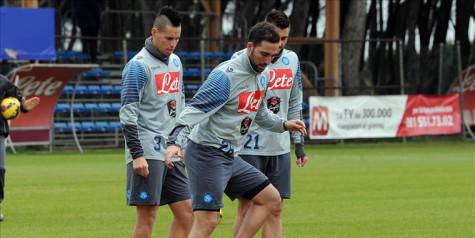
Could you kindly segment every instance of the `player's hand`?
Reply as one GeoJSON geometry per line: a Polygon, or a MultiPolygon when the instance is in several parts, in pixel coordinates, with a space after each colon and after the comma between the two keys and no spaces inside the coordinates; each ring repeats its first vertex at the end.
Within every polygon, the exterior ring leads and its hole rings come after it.
{"type": "Polygon", "coordinates": [[[299,168],[300,167],[304,167],[308,160],[309,159],[304,150],[304,147],[302,143],[296,143],[295,146],[295,154],[297,159],[296,162],[299,168]]]}
{"type": "Polygon", "coordinates": [[[29,111],[36,107],[40,102],[40,98],[38,97],[32,97],[32,98],[25,100],[22,102],[23,108],[28,111],[29,111]]]}
{"type": "Polygon", "coordinates": [[[148,164],[145,158],[146,157],[141,156],[133,160],[133,169],[135,173],[141,176],[146,177],[149,175],[148,164]]]}
{"type": "Polygon", "coordinates": [[[297,158],[296,162],[298,167],[304,167],[307,162],[309,159],[307,155],[304,155],[304,156],[297,158]]]}
{"type": "Polygon", "coordinates": [[[290,120],[285,122],[285,127],[290,131],[299,131],[304,137],[307,133],[304,121],[299,120],[290,120]]]}
{"type": "Polygon", "coordinates": [[[165,152],[165,156],[164,160],[165,162],[165,166],[169,169],[173,168],[174,166],[173,162],[172,161],[173,156],[177,155],[179,156],[181,152],[180,153],[181,149],[179,146],[175,145],[171,144],[173,145],[168,145],[166,150],[165,152]]]}

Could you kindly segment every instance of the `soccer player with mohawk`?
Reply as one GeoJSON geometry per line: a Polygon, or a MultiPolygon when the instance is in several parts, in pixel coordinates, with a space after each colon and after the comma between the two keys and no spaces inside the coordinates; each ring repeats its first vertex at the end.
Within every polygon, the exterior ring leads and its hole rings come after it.
{"type": "Polygon", "coordinates": [[[167,136],[174,127],[177,113],[182,111],[185,103],[182,78],[183,72],[180,59],[173,52],[177,45],[181,34],[180,17],[176,11],[168,7],[164,7],[156,17],[151,30],[151,36],[145,40],[145,47],[134,57],[128,62],[123,71],[120,117],[126,142],[127,184],[126,196],[128,205],[136,207],[137,218],[134,233],[134,237],[138,238],[151,237],[152,231],[156,218],[158,207],[162,205],[169,205],[174,217],[169,233],[169,237],[187,237],[191,228],[192,218],[192,212],[188,181],[183,162],[177,157],[172,158],[175,166],[169,170],[165,165],[164,158],[167,136]]]}

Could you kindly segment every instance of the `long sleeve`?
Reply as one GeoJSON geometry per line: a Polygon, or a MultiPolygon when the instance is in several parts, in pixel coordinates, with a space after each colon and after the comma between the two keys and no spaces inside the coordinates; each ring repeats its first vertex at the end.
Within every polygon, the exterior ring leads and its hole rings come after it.
{"type": "Polygon", "coordinates": [[[133,159],[143,156],[143,149],[138,136],[138,130],[137,123],[139,111],[140,93],[146,82],[147,78],[144,65],[138,61],[131,61],[124,70],[122,77],[121,108],[119,114],[120,120],[125,138],[127,146],[129,149],[133,159]]]}
{"type": "Polygon", "coordinates": [[[208,78],[182,112],[177,119],[177,125],[173,130],[169,138],[169,142],[179,145],[183,147],[185,146],[188,135],[193,127],[220,109],[226,102],[229,99],[231,87],[230,81],[224,72],[217,70],[213,70],[208,78]]]}
{"type": "MultiPolygon", "coordinates": [[[[300,66],[300,64],[298,61],[297,66],[297,70],[294,77],[293,84],[290,95],[289,105],[288,118],[286,119],[293,120],[303,120],[302,111],[302,103],[303,99],[302,86],[300,66]]],[[[295,144],[296,143],[303,143],[303,137],[300,132],[296,131],[298,132],[291,132],[291,136],[295,144]]]]}

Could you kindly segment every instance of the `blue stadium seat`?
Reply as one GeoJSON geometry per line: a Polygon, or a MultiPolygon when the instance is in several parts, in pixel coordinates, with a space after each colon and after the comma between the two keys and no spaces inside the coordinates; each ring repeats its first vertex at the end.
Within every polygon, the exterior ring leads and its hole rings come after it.
{"type": "Polygon", "coordinates": [[[234,53],[235,52],[224,52],[223,60],[227,60],[231,59],[231,58],[234,53]]]}
{"type": "Polygon", "coordinates": [[[113,94],[114,90],[113,86],[111,85],[102,85],[100,86],[101,94],[105,94],[108,95],[113,94]]]}
{"type": "Polygon", "coordinates": [[[111,112],[119,112],[121,107],[121,103],[112,103],[111,106],[111,112]]]}
{"type": "Polygon", "coordinates": [[[79,85],[75,87],[73,91],[76,91],[74,92],[78,95],[83,95],[87,94],[88,90],[87,86],[83,85],[79,85]]]}
{"type": "Polygon", "coordinates": [[[87,94],[90,94],[95,95],[100,94],[101,90],[99,85],[88,85],[87,88],[87,94]]]}
{"type": "Polygon", "coordinates": [[[79,130],[81,132],[94,132],[95,130],[95,126],[94,122],[90,122],[87,121],[78,123],[80,125],[79,130]]]}
{"type": "Polygon", "coordinates": [[[101,112],[112,112],[112,108],[110,103],[99,103],[98,106],[98,111],[101,112]]]}
{"type": "MultiPolygon", "coordinates": [[[[81,129],[81,123],[79,122],[75,122],[74,126],[75,130],[76,131],[80,131],[81,129]]],[[[67,132],[72,132],[72,128],[73,128],[72,124],[69,122],[68,121],[67,126],[69,131],[67,132]]]]}
{"type": "Polygon", "coordinates": [[[70,132],[71,130],[70,126],[69,128],[66,122],[54,122],[54,131],[57,132],[61,133],[70,132]]]}
{"type": "Polygon", "coordinates": [[[89,112],[95,112],[99,111],[99,107],[97,103],[85,103],[84,106],[84,111],[89,112]]]}
{"type": "Polygon", "coordinates": [[[308,110],[309,108],[309,104],[304,102],[302,104],[302,109],[304,110],[308,110]]]}
{"type": "Polygon", "coordinates": [[[110,132],[112,131],[110,126],[109,122],[103,121],[99,121],[95,123],[95,130],[98,132],[110,132]]]}
{"type": "Polygon", "coordinates": [[[84,104],[80,103],[75,103],[73,104],[72,105],[73,111],[76,112],[86,112],[86,108],[85,108],[84,104]]]}
{"type": "Polygon", "coordinates": [[[196,93],[201,86],[203,84],[199,83],[185,83],[184,87],[185,91],[185,93],[192,93],[192,94],[196,93]]]}
{"type": "Polygon", "coordinates": [[[83,77],[90,78],[106,78],[111,76],[111,72],[104,70],[101,68],[94,68],[88,71],[83,73],[83,77]]]}
{"type": "Polygon", "coordinates": [[[55,112],[58,113],[62,113],[69,112],[70,110],[70,105],[66,103],[58,103],[57,105],[56,103],[55,112]]]}
{"type": "Polygon", "coordinates": [[[84,53],[76,51],[58,51],[57,50],[56,55],[58,59],[77,60],[86,60],[90,59],[90,56],[84,53]]]}
{"type": "Polygon", "coordinates": [[[184,70],[183,75],[185,77],[197,77],[201,76],[201,72],[200,68],[188,68],[184,70]]]}
{"type": "Polygon", "coordinates": [[[121,123],[117,121],[113,121],[109,122],[109,124],[111,129],[121,131],[122,129],[121,123]]]}
{"type": "Polygon", "coordinates": [[[63,90],[63,93],[68,94],[72,94],[73,90],[74,92],[74,87],[70,85],[66,85],[63,90]]]}
{"type": "MultiPolygon", "coordinates": [[[[113,58],[121,60],[122,58],[123,60],[123,55],[124,55],[123,51],[114,51],[112,57],[113,55],[113,58]]],[[[127,51],[127,60],[129,60],[135,56],[138,52],[139,51],[127,51]]]]}
{"type": "Polygon", "coordinates": [[[121,94],[122,86],[120,85],[113,85],[112,88],[112,93],[115,94],[121,94]]]}

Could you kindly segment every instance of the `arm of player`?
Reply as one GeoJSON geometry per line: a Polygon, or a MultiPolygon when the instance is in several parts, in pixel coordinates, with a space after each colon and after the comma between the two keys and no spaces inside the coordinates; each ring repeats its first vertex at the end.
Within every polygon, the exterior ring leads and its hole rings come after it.
{"type": "Polygon", "coordinates": [[[264,103],[260,103],[258,111],[255,118],[255,122],[261,127],[267,130],[273,131],[274,132],[281,133],[287,130],[292,131],[299,131],[305,135],[306,133],[305,125],[302,121],[298,120],[289,120],[287,121],[277,115],[272,113],[271,111],[267,109],[264,103]]]}
{"type": "Polygon", "coordinates": [[[193,127],[216,112],[226,103],[229,98],[231,87],[230,81],[227,75],[223,72],[219,70],[213,70],[188,105],[186,105],[182,113],[178,116],[175,128],[171,131],[167,144],[167,150],[165,153],[165,160],[167,167],[172,166],[171,162],[171,158],[180,151],[180,148],[185,148],[188,139],[187,138],[193,127]]]}
{"type": "MultiPolygon", "coordinates": [[[[303,99],[302,86],[300,66],[299,62],[297,60],[297,68],[294,79],[293,84],[290,95],[289,106],[288,119],[290,120],[294,119],[303,120],[302,111],[302,105],[303,99]]],[[[299,131],[294,131],[296,132],[291,132],[291,136],[294,144],[295,144],[295,154],[297,159],[296,162],[299,167],[303,167],[308,160],[308,156],[306,154],[304,150],[304,139],[302,135],[299,131]]]]}
{"type": "Polygon", "coordinates": [[[126,144],[131,154],[133,161],[133,166],[134,172],[144,177],[148,176],[148,164],[143,156],[144,152],[138,135],[137,119],[138,117],[140,97],[140,93],[147,79],[145,68],[140,62],[135,60],[129,62],[125,68],[122,77],[121,107],[119,112],[119,116],[126,144]]]}

